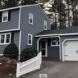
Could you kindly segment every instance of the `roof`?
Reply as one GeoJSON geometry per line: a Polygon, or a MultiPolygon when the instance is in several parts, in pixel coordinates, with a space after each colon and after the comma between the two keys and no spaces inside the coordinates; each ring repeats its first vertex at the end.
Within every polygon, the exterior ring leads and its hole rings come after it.
{"type": "Polygon", "coordinates": [[[46,30],[41,32],[36,35],[37,38],[37,36],[46,35],[52,35],[50,34],[57,35],[61,35],[73,33],[78,33],[78,26],[74,26],[72,27],[68,27],[64,29],[51,30],[46,30]]]}
{"type": "Polygon", "coordinates": [[[4,9],[1,9],[0,12],[10,10],[20,8],[25,7],[36,6],[40,4],[33,4],[31,5],[25,5],[13,7],[4,9]]]}

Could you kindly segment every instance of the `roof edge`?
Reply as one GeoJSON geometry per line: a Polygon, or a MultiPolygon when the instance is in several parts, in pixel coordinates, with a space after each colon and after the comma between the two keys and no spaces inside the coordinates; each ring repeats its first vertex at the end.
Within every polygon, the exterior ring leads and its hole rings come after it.
{"type": "Polygon", "coordinates": [[[48,36],[61,36],[72,35],[78,35],[78,33],[64,33],[62,34],[51,34],[41,35],[37,35],[34,37],[42,37],[45,36],[43,37],[48,36]]]}
{"type": "Polygon", "coordinates": [[[0,12],[10,10],[14,9],[18,9],[19,7],[19,9],[23,7],[27,7],[34,6],[38,6],[40,4],[34,4],[30,5],[22,5],[14,7],[3,9],[0,10],[0,12]]]}

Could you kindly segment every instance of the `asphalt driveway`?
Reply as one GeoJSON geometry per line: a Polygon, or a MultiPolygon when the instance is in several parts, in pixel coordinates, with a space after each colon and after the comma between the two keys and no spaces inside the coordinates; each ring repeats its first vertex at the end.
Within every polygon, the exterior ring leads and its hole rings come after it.
{"type": "MultiPolygon", "coordinates": [[[[43,68],[41,68],[41,69],[29,74],[27,74],[25,78],[40,78],[39,75],[42,74],[47,74],[48,77],[46,78],[78,78],[78,62],[69,62],[55,61],[43,61],[43,68]]],[[[41,78],[45,78],[47,77],[43,77],[41,78]]]]}

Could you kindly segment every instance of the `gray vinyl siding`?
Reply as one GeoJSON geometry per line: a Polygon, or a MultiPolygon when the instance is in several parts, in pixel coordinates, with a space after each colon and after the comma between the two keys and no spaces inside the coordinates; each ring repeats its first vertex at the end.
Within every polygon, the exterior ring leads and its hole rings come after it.
{"type": "Polygon", "coordinates": [[[62,36],[60,37],[61,41],[60,45],[61,53],[61,58],[62,56],[62,44],[65,39],[71,39],[78,38],[78,35],[73,35],[71,36],[62,36]]]}
{"type": "Polygon", "coordinates": [[[0,45],[0,54],[3,54],[3,52],[5,48],[7,45],[0,45]]]}
{"type": "Polygon", "coordinates": [[[48,27],[47,27],[49,31],[51,28],[50,23],[49,22],[45,15],[43,13],[39,6],[33,6],[31,7],[26,7],[22,8],[21,13],[21,50],[22,50],[28,47],[34,47],[34,43],[35,39],[34,41],[34,36],[40,32],[43,31],[43,27],[44,21],[45,19],[47,21],[48,27]],[[29,43],[27,43],[28,33],[33,35],[33,45],[31,46],[26,45],[29,43]],[[29,20],[28,22],[29,18],[29,13],[32,13],[33,15],[33,25],[29,24],[29,20]]]}
{"type": "MultiPolygon", "coordinates": [[[[14,32],[14,42],[17,46],[19,50],[19,32],[14,32]]],[[[0,54],[3,54],[3,52],[6,46],[7,48],[8,44],[3,44],[5,45],[0,45],[0,54]]],[[[5,33],[6,33],[6,32],[5,31],[5,33]]]]}
{"type": "Polygon", "coordinates": [[[18,9],[16,10],[11,10],[11,17],[10,21],[6,22],[0,22],[0,31],[5,30],[13,29],[17,29],[18,27],[19,15],[19,10],[18,9]]]}
{"type": "Polygon", "coordinates": [[[48,57],[55,58],[59,58],[59,46],[48,46],[48,57]]]}
{"type": "Polygon", "coordinates": [[[19,32],[14,32],[14,42],[17,46],[19,50],[19,32]]]}

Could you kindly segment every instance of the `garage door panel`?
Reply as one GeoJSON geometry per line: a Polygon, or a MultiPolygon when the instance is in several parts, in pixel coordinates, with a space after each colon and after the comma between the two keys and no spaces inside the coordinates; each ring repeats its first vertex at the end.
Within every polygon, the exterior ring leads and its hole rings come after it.
{"type": "Polygon", "coordinates": [[[64,45],[64,56],[66,62],[67,60],[70,61],[78,61],[78,41],[76,40],[72,40],[74,41],[66,41],[64,45]]]}

